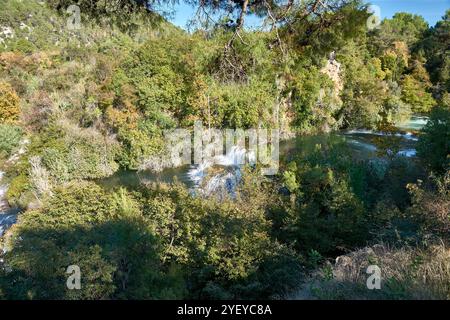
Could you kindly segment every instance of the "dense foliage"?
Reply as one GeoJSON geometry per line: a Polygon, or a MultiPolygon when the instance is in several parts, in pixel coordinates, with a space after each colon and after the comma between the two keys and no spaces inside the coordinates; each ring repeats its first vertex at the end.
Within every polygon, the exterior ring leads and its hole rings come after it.
{"type": "Polygon", "coordinates": [[[431,170],[437,171],[438,173],[442,173],[450,168],[450,108],[448,106],[434,109],[430,116],[430,119],[425,128],[423,129],[424,133],[420,141],[419,148],[419,153],[431,170]]]}
{"type": "MultiPolygon", "coordinates": [[[[243,26],[246,10],[265,18],[287,14],[275,0],[270,8],[266,1],[218,1],[201,1],[205,9],[228,8],[233,19],[198,28],[191,33],[178,29],[156,13],[157,1],[146,7],[143,1],[77,1],[82,9],[82,29],[67,30],[66,0],[34,1],[3,0],[0,15],[0,26],[13,30],[12,35],[0,34],[0,169],[7,172],[9,203],[23,209],[18,221],[0,240],[0,299],[268,299],[289,297],[320,270],[326,280],[333,277],[328,262],[345,253],[379,243],[407,249],[408,255],[401,263],[410,278],[392,277],[383,298],[416,298],[421,287],[432,298],[450,298],[450,288],[435,283],[450,283],[450,275],[442,270],[448,260],[450,192],[449,12],[432,28],[422,17],[402,12],[382,21],[379,29],[367,30],[367,7],[357,0],[337,1],[332,11],[319,9],[321,1],[304,1],[271,29],[248,31],[243,26]],[[246,167],[234,198],[196,197],[181,183],[142,185],[137,188],[103,188],[96,182],[121,170],[144,169],[158,157],[164,157],[166,142],[163,130],[181,127],[191,129],[197,120],[216,128],[280,128],[283,137],[318,134],[316,138],[282,163],[279,174],[270,178],[260,176],[254,167],[246,167]],[[326,134],[334,130],[363,128],[388,131],[413,113],[431,117],[418,140],[418,158],[395,157],[392,146],[379,146],[386,156],[378,161],[355,159],[344,138],[326,134]],[[76,264],[82,269],[82,290],[66,289],[67,266],[76,264]],[[431,274],[440,281],[420,282],[431,274]],[[27,151],[16,154],[21,143],[27,151]]],[[[338,291],[330,298],[343,298],[360,294],[356,287],[349,286],[351,293],[338,291]]],[[[402,251],[379,253],[380,263],[402,251]]],[[[327,297],[318,288],[316,297],[327,297]]]]}

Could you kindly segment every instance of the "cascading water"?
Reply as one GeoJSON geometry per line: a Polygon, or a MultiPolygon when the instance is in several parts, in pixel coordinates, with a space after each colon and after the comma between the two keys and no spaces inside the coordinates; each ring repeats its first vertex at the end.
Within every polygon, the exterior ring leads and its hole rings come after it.
{"type": "Polygon", "coordinates": [[[16,222],[17,215],[15,211],[10,208],[5,198],[6,197],[6,193],[8,189],[8,185],[2,183],[4,175],[4,172],[0,171],[0,238],[3,234],[10,226],[16,222]]]}
{"type": "Polygon", "coordinates": [[[246,162],[252,165],[255,163],[256,159],[254,152],[249,152],[245,149],[237,146],[232,146],[226,155],[219,155],[205,161],[198,165],[193,167],[188,171],[187,175],[194,185],[193,192],[204,196],[208,196],[214,194],[222,198],[226,193],[234,197],[237,184],[238,184],[241,178],[241,168],[246,162]]]}
{"type": "MultiPolygon", "coordinates": [[[[176,180],[186,185],[193,193],[201,196],[216,195],[220,197],[226,193],[233,197],[235,189],[241,179],[242,171],[242,163],[246,162],[250,164],[255,163],[255,154],[235,145],[227,154],[218,156],[194,166],[187,165],[174,168],[167,168],[160,172],[148,170],[138,172],[132,171],[121,171],[110,177],[97,181],[101,185],[109,190],[119,186],[136,187],[146,182],[156,182],[171,183],[176,180]]],[[[342,133],[333,133],[332,136],[344,137],[351,148],[352,156],[356,159],[370,160],[379,168],[383,168],[395,151],[397,156],[406,157],[416,157],[415,145],[418,138],[417,132],[427,123],[427,117],[413,117],[410,123],[405,123],[400,126],[401,131],[391,133],[367,130],[355,130],[342,133]]],[[[291,161],[290,156],[296,154],[299,150],[306,151],[312,145],[319,143],[322,137],[318,136],[304,136],[280,142],[280,149],[281,161],[291,161]]],[[[323,139],[329,139],[326,135],[323,139]]]]}
{"type": "MultiPolygon", "coordinates": [[[[418,142],[418,137],[410,131],[392,133],[388,132],[374,131],[366,129],[357,129],[355,130],[349,130],[343,134],[348,137],[347,141],[352,145],[366,150],[370,152],[375,152],[379,149],[374,144],[370,143],[370,138],[375,137],[398,138],[402,138],[406,143],[401,143],[401,149],[396,154],[397,156],[410,157],[415,157],[417,152],[416,151],[411,143],[418,142]],[[368,137],[367,141],[361,141],[361,137],[365,137],[368,137]]],[[[421,130],[426,124],[429,118],[423,117],[413,117],[410,122],[398,125],[398,128],[409,130],[421,130]]],[[[392,150],[388,150],[388,154],[391,154],[392,150]]]]}
{"type": "Polygon", "coordinates": [[[7,204],[5,198],[5,197],[8,187],[6,184],[2,184],[2,181],[4,176],[4,172],[0,171],[0,213],[2,213],[6,210],[7,206],[7,204]]]}
{"type": "Polygon", "coordinates": [[[386,132],[375,131],[364,129],[359,129],[355,130],[350,130],[345,133],[346,134],[364,134],[377,136],[381,136],[392,137],[392,136],[399,137],[409,140],[414,141],[418,141],[418,138],[411,133],[412,132],[400,133],[394,133],[394,134],[386,132]]]}
{"type": "Polygon", "coordinates": [[[412,116],[409,120],[403,123],[398,124],[396,128],[407,130],[414,130],[418,131],[422,129],[428,122],[429,118],[425,116],[412,116]]]}

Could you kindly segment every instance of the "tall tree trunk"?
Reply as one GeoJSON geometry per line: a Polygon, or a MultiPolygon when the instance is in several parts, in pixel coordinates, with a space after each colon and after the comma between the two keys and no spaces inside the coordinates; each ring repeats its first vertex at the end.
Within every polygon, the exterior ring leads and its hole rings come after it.
{"type": "Polygon", "coordinates": [[[242,28],[244,24],[245,20],[245,16],[246,14],[249,1],[250,0],[245,0],[243,4],[242,3],[241,12],[238,21],[238,26],[237,24],[236,32],[239,32],[242,28]]]}

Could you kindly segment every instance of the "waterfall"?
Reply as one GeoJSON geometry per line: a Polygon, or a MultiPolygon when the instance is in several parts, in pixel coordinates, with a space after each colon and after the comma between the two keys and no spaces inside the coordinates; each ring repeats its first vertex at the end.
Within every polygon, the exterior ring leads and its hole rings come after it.
{"type": "Polygon", "coordinates": [[[404,150],[400,150],[397,154],[398,156],[411,157],[415,157],[417,153],[416,149],[408,149],[404,150]]]}
{"type": "Polygon", "coordinates": [[[227,194],[234,198],[236,188],[241,178],[241,168],[246,162],[250,164],[255,164],[256,160],[256,156],[254,152],[249,152],[244,148],[234,145],[226,155],[219,155],[204,161],[200,164],[191,168],[188,172],[187,175],[194,185],[193,192],[205,196],[209,196],[214,194],[220,197],[224,196],[227,194]]]}
{"type": "Polygon", "coordinates": [[[401,123],[400,123],[396,126],[400,129],[407,129],[419,131],[420,130],[428,123],[429,119],[428,117],[424,116],[412,116],[408,121],[401,123]]]}
{"type": "MultiPolygon", "coordinates": [[[[410,144],[418,141],[418,137],[410,132],[395,133],[376,131],[371,130],[367,129],[358,129],[354,130],[351,130],[344,132],[344,135],[349,138],[346,139],[348,143],[360,149],[366,150],[370,152],[375,152],[379,149],[374,144],[370,143],[370,136],[387,137],[399,137],[404,139],[404,143],[401,144],[402,146],[400,150],[396,154],[396,156],[409,158],[416,157],[417,153],[416,149],[410,144]],[[368,141],[360,141],[359,136],[366,136],[369,138],[368,141]]],[[[393,156],[393,151],[388,148],[387,152],[389,156],[393,156]]],[[[419,120],[423,122],[421,123],[426,123],[426,118],[419,120]]]]}
{"type": "Polygon", "coordinates": [[[367,143],[352,139],[348,139],[347,142],[359,148],[365,149],[371,152],[373,152],[377,151],[377,147],[371,144],[367,143]]]}

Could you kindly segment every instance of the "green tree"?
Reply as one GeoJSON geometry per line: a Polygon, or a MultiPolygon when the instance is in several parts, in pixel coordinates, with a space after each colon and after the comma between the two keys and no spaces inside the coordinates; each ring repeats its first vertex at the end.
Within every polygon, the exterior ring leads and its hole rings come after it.
{"type": "Polygon", "coordinates": [[[390,47],[395,41],[403,41],[410,47],[411,47],[421,40],[428,29],[428,24],[422,16],[403,12],[394,14],[393,19],[384,19],[378,32],[378,37],[385,49],[390,47]]]}
{"type": "Polygon", "coordinates": [[[431,113],[429,121],[422,131],[423,133],[420,137],[418,147],[418,153],[430,169],[439,173],[445,172],[448,168],[450,164],[450,108],[446,107],[436,107],[431,113]]]}
{"type": "Polygon", "coordinates": [[[158,239],[147,227],[139,210],[124,210],[123,205],[133,200],[123,200],[129,195],[111,197],[95,184],[87,182],[79,182],[57,188],[41,209],[29,210],[22,214],[21,220],[8,244],[10,249],[4,257],[6,262],[1,265],[0,289],[7,298],[20,299],[106,299],[111,298],[146,299],[179,298],[184,294],[184,285],[179,272],[174,269],[169,270],[163,267],[159,258],[158,239]],[[68,290],[66,286],[67,275],[65,271],[69,265],[78,265],[81,270],[81,290],[68,290]]]}
{"type": "Polygon", "coordinates": [[[403,79],[401,83],[402,87],[402,100],[406,103],[411,105],[413,111],[418,113],[423,112],[428,112],[434,107],[436,103],[432,96],[432,94],[426,91],[426,88],[424,84],[418,80],[412,75],[406,75],[403,79]]]}
{"type": "Polygon", "coordinates": [[[351,158],[342,156],[342,151],[346,149],[339,140],[322,144],[317,144],[313,151],[298,155],[295,166],[289,165],[289,180],[285,180],[284,184],[292,182],[294,173],[296,183],[298,187],[290,191],[296,195],[293,202],[291,196],[285,206],[286,214],[274,218],[274,225],[282,224],[280,230],[275,233],[279,239],[295,245],[295,248],[301,252],[306,253],[313,249],[324,255],[329,254],[339,248],[351,247],[363,241],[367,235],[365,223],[364,207],[361,201],[354,191],[356,184],[350,176],[352,165],[351,158]],[[284,222],[277,222],[280,218],[284,222]]]}
{"type": "Polygon", "coordinates": [[[343,107],[340,112],[346,127],[363,127],[376,128],[383,120],[382,114],[384,110],[383,107],[390,93],[387,84],[379,77],[380,71],[377,67],[377,61],[372,59],[367,60],[368,53],[364,43],[349,41],[347,45],[337,58],[344,63],[344,87],[341,93],[341,98],[343,102],[343,107]]]}
{"type": "Polygon", "coordinates": [[[439,85],[441,91],[450,91],[450,61],[449,52],[450,40],[448,36],[450,32],[450,10],[447,10],[446,14],[442,18],[442,20],[438,21],[434,27],[429,30],[426,36],[421,42],[419,48],[424,51],[427,60],[426,65],[427,69],[430,73],[431,79],[434,83],[439,85]]]}

